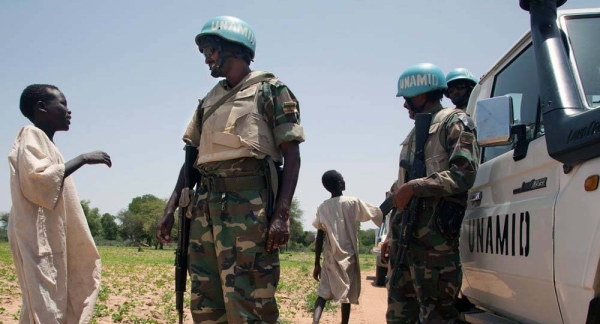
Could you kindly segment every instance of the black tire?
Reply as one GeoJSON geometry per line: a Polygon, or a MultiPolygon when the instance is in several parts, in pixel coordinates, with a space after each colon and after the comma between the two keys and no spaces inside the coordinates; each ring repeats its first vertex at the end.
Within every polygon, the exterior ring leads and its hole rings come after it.
{"type": "Polygon", "coordinates": [[[471,311],[475,309],[475,305],[472,304],[466,297],[461,294],[456,300],[455,303],[455,307],[458,311],[462,313],[471,311]]]}
{"type": "Polygon", "coordinates": [[[378,286],[384,286],[387,273],[387,268],[385,267],[376,267],[376,272],[375,285],[378,286]]]}

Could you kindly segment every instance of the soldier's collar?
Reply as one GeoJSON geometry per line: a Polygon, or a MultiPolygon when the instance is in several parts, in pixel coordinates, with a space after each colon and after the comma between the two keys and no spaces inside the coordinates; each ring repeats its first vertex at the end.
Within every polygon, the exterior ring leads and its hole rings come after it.
{"type": "Polygon", "coordinates": [[[224,79],[220,81],[222,87],[226,90],[231,90],[232,88],[229,84],[226,79],[224,79]]]}
{"type": "Polygon", "coordinates": [[[440,104],[442,103],[438,103],[437,105],[432,108],[430,108],[432,109],[426,112],[428,113],[435,114],[442,110],[443,109],[445,108],[440,104]]]}

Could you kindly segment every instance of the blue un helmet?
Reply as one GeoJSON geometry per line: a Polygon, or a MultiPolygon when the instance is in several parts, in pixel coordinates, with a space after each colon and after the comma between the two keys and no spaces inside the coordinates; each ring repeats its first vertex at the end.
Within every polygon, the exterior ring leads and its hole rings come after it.
{"type": "Polygon", "coordinates": [[[253,60],[255,55],[256,41],[254,33],[251,27],[244,21],[238,18],[231,16],[218,16],[209,20],[203,27],[195,39],[196,44],[199,46],[207,36],[217,36],[229,42],[235,43],[243,46],[250,51],[250,59],[253,60]]]}
{"type": "Polygon", "coordinates": [[[457,68],[447,73],[446,78],[447,83],[460,80],[465,80],[473,83],[473,86],[477,84],[478,82],[477,78],[467,69],[465,68],[457,68]]]}
{"type": "Polygon", "coordinates": [[[416,96],[422,94],[437,90],[445,90],[447,86],[445,75],[441,69],[435,65],[430,63],[422,63],[410,67],[401,74],[398,81],[398,86],[397,97],[411,98],[416,96]]]}
{"type": "Polygon", "coordinates": [[[466,109],[470,98],[471,93],[473,89],[478,82],[474,75],[467,69],[463,68],[456,68],[448,73],[446,77],[448,87],[445,96],[450,99],[455,106],[460,109],[466,109]],[[465,91],[457,91],[463,89],[465,91]]]}

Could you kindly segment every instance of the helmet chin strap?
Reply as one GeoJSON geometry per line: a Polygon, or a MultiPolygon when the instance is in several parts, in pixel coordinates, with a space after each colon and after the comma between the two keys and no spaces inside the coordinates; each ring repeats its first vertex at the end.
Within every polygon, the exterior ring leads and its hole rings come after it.
{"type": "Polygon", "coordinates": [[[223,66],[227,59],[232,58],[236,58],[245,59],[244,53],[239,53],[235,47],[230,46],[225,42],[218,42],[213,41],[208,43],[209,46],[213,47],[214,51],[218,53],[218,56],[215,62],[214,66],[211,70],[211,76],[215,78],[225,77],[222,70],[223,66]]]}
{"type": "Polygon", "coordinates": [[[215,65],[211,71],[211,76],[215,78],[224,77],[221,70],[224,63],[227,58],[232,57],[232,55],[229,55],[222,52],[219,52],[219,56],[216,61],[215,65]]]}
{"type": "Polygon", "coordinates": [[[222,69],[224,63],[228,58],[233,57],[235,56],[230,54],[226,52],[221,44],[215,44],[217,43],[213,44],[213,45],[215,49],[218,54],[218,57],[215,63],[215,65],[211,70],[211,76],[215,78],[224,77],[222,69]]]}

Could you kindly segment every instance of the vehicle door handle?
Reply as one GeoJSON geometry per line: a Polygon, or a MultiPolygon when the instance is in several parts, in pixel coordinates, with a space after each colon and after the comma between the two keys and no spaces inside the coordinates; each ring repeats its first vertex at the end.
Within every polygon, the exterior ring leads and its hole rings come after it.
{"type": "Polygon", "coordinates": [[[474,202],[481,201],[482,197],[482,191],[478,191],[469,195],[469,201],[474,202]]]}

